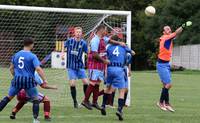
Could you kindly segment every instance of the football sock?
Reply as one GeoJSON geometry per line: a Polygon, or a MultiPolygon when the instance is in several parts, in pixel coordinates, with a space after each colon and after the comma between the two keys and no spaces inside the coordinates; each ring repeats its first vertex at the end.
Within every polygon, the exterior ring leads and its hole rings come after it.
{"type": "Polygon", "coordinates": [[[89,84],[88,88],[87,88],[84,101],[87,102],[89,101],[90,96],[94,89],[94,86],[90,84],[89,84]]]}
{"type": "Polygon", "coordinates": [[[84,84],[83,87],[84,94],[86,94],[86,89],[87,91],[88,84],[84,84]]]}
{"type": "Polygon", "coordinates": [[[37,119],[39,112],[39,100],[33,100],[33,108],[32,106],[33,115],[34,119],[37,119]]]}
{"type": "Polygon", "coordinates": [[[95,85],[94,87],[93,96],[93,104],[97,103],[99,92],[99,85],[95,85]]]}
{"type": "Polygon", "coordinates": [[[128,93],[126,92],[124,95],[124,107],[125,105],[128,93]]]}
{"type": "Polygon", "coordinates": [[[165,98],[165,92],[164,94],[165,90],[164,89],[166,88],[162,88],[161,94],[160,97],[160,103],[164,103],[163,102],[165,98]]]}
{"type": "Polygon", "coordinates": [[[72,100],[73,98],[74,103],[77,103],[76,96],[76,87],[75,86],[71,86],[70,88],[71,92],[72,100]]]}
{"type": "Polygon", "coordinates": [[[121,112],[122,112],[122,111],[124,104],[124,99],[120,98],[118,100],[118,111],[121,112]]]}
{"type": "Polygon", "coordinates": [[[112,100],[111,104],[113,105],[114,104],[115,92],[116,91],[112,92],[112,100]]]}
{"type": "Polygon", "coordinates": [[[165,88],[165,104],[169,104],[169,89],[165,88]]]}
{"type": "Polygon", "coordinates": [[[50,115],[50,101],[44,101],[44,116],[46,117],[50,115]]]}
{"type": "Polygon", "coordinates": [[[7,96],[3,98],[0,103],[0,111],[2,111],[9,102],[10,100],[7,96]]]}
{"type": "Polygon", "coordinates": [[[103,98],[102,104],[102,108],[105,108],[106,104],[107,101],[110,94],[104,93],[103,98]]]}

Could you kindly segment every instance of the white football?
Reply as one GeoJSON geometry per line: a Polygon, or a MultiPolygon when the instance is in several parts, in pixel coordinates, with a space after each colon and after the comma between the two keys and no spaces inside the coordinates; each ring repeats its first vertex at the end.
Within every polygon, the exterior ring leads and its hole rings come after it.
{"type": "Polygon", "coordinates": [[[156,9],[152,6],[148,6],[147,8],[146,6],[145,13],[147,16],[154,16],[156,12],[156,9]]]}

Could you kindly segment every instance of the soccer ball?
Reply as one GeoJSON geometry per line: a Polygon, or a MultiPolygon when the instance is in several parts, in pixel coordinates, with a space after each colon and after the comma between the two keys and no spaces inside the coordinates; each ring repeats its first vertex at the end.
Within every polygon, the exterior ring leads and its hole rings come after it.
{"type": "Polygon", "coordinates": [[[147,8],[146,6],[145,13],[147,16],[154,16],[156,12],[156,9],[152,6],[148,6],[147,8]]]}

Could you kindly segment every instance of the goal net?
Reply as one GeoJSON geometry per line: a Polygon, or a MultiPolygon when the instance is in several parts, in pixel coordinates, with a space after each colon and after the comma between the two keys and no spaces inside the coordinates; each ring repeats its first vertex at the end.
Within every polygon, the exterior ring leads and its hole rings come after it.
{"type": "MultiPolygon", "coordinates": [[[[48,80],[50,84],[57,85],[59,89],[56,91],[39,90],[43,93],[49,97],[51,101],[53,106],[60,108],[60,110],[67,106],[72,107],[72,103],[67,79],[67,75],[65,69],[65,61],[61,60],[60,55],[63,43],[69,37],[73,36],[73,31],[74,27],[79,26],[83,28],[84,38],[89,42],[91,35],[99,24],[104,24],[108,27],[109,33],[113,32],[125,34],[125,39],[130,47],[130,39],[131,17],[131,13],[127,11],[117,11],[95,10],[73,9],[54,8],[38,7],[14,6],[0,5],[0,72],[0,98],[7,94],[10,82],[12,78],[8,68],[11,60],[11,56],[18,51],[22,49],[23,45],[22,39],[29,36],[33,37],[35,41],[35,45],[33,51],[38,57],[43,65],[48,80]]],[[[77,97],[81,102],[83,95],[82,88],[82,84],[78,84],[78,92],[77,97]]],[[[10,106],[14,106],[17,101],[12,101],[10,106]]]]}

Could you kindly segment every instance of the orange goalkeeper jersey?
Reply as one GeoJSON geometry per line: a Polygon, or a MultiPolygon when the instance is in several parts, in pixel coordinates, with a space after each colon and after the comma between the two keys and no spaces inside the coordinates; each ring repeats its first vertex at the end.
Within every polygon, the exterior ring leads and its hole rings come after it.
{"type": "Polygon", "coordinates": [[[172,33],[168,35],[163,35],[160,37],[160,41],[159,50],[158,58],[165,61],[170,61],[170,59],[172,55],[173,41],[173,40],[176,36],[176,35],[175,31],[174,33],[172,33]]]}

